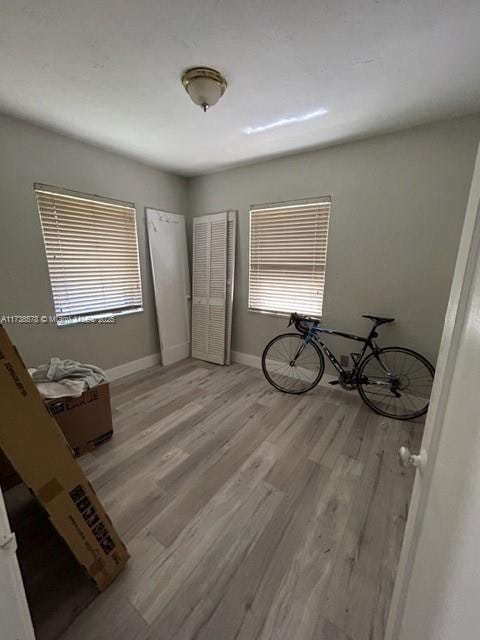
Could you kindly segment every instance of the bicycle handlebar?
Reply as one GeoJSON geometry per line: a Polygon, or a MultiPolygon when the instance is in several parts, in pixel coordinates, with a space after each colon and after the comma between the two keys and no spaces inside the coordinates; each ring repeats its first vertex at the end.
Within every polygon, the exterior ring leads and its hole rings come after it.
{"type": "Polygon", "coordinates": [[[295,324],[296,329],[301,333],[306,334],[310,329],[309,324],[313,324],[315,326],[321,323],[319,319],[296,313],[291,313],[290,316],[288,326],[295,324]]]}

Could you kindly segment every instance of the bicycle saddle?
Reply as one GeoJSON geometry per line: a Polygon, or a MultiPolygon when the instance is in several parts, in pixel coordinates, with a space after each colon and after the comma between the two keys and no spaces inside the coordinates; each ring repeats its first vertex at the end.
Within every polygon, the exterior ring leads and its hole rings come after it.
{"type": "Polygon", "coordinates": [[[395,321],[395,319],[393,318],[388,318],[375,316],[369,315],[362,315],[362,317],[369,319],[377,323],[378,324],[390,323],[395,321]]]}

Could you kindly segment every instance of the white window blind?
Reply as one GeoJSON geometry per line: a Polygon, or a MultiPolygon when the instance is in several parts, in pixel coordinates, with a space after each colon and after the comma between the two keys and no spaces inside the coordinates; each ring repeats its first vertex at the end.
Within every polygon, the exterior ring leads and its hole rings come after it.
{"type": "Polygon", "coordinates": [[[252,207],[250,211],[250,258],[249,281],[249,306],[250,310],[277,313],[297,312],[320,317],[322,314],[330,212],[332,203],[328,197],[320,200],[299,202],[252,207]]]}
{"type": "Polygon", "coordinates": [[[36,184],[35,190],[42,228],[55,309],[58,324],[70,324],[90,316],[113,315],[142,310],[142,293],[137,236],[135,209],[132,205],[36,184]]]}

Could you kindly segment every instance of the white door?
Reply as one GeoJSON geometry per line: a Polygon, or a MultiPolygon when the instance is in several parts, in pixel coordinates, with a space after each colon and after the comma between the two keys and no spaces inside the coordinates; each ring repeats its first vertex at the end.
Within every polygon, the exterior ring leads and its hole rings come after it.
{"type": "Polygon", "coordinates": [[[11,532],[2,493],[0,488],[0,626],[0,637],[4,640],[34,640],[34,634],[21,576],[16,555],[16,544],[15,537],[11,532]]]}
{"type": "Polygon", "coordinates": [[[480,153],[477,158],[445,323],[430,407],[422,447],[428,456],[426,466],[417,472],[386,636],[386,640],[473,640],[480,637],[480,318],[480,153]]]}
{"type": "Polygon", "coordinates": [[[184,216],[147,208],[146,213],[151,263],[152,269],[158,325],[159,327],[162,364],[167,365],[190,356],[190,280],[184,216]]]}

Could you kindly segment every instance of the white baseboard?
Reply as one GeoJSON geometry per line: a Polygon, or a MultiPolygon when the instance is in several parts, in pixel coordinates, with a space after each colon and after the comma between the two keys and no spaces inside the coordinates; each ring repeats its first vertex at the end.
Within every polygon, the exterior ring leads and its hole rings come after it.
{"type": "MultiPolygon", "coordinates": [[[[231,354],[232,361],[241,364],[255,368],[261,369],[261,357],[254,355],[240,352],[236,351],[232,351],[231,354]]],[[[322,378],[319,384],[323,386],[330,386],[329,383],[337,379],[339,377],[329,374],[325,373],[322,378]]],[[[343,389],[339,386],[334,386],[338,391],[343,389]]]]}
{"type": "Polygon", "coordinates": [[[261,357],[250,354],[235,351],[231,351],[231,357],[232,361],[243,365],[250,366],[254,368],[261,369],[261,357]]]}
{"type": "Polygon", "coordinates": [[[161,364],[161,353],[155,353],[136,360],[128,362],[106,370],[107,380],[110,382],[145,369],[161,364]]]}

